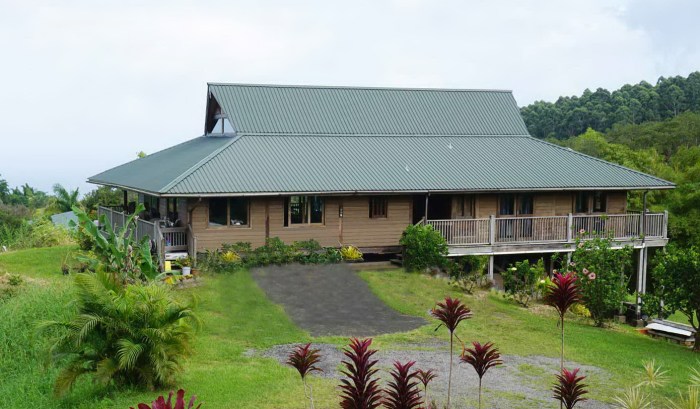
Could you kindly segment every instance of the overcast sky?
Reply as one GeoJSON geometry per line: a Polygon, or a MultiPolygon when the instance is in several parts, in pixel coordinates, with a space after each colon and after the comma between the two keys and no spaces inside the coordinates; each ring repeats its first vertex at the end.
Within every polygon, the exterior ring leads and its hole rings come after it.
{"type": "Polygon", "coordinates": [[[250,0],[246,1],[121,1],[69,0],[48,2],[0,0],[0,174],[13,186],[27,182],[46,191],[57,181],[68,187],[93,188],[84,181],[89,176],[135,158],[138,151],[150,153],[202,134],[207,82],[228,82],[512,89],[521,107],[536,100],[554,100],[560,95],[580,94],[584,88],[615,87],[644,80],[654,83],[659,76],[684,75],[700,68],[700,1],[624,1],[608,0],[562,1],[372,0],[303,2],[250,0]]]}

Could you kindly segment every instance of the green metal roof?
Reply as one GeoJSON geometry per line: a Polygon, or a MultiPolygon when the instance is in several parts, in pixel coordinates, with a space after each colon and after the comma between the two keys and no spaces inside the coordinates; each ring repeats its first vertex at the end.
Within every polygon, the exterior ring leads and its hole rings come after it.
{"type": "Polygon", "coordinates": [[[234,128],[240,133],[277,134],[383,135],[528,135],[527,130],[511,91],[377,88],[220,84],[209,84],[210,92],[228,116],[234,128]]]}
{"type": "Polygon", "coordinates": [[[672,183],[533,138],[528,135],[513,96],[509,92],[406,89],[257,86],[211,84],[210,89],[236,130],[235,136],[203,136],[88,178],[92,182],[161,195],[184,196],[259,194],[459,191],[625,189],[661,189],[674,187],[672,183]]]}

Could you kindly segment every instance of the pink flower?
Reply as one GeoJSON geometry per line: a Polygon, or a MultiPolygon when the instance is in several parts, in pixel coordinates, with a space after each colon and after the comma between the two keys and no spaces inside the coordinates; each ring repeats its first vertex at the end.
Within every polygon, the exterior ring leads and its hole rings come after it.
{"type": "Polygon", "coordinates": [[[587,275],[589,272],[590,271],[586,268],[582,268],[584,269],[582,271],[584,275],[587,275]]]}
{"type": "Polygon", "coordinates": [[[580,229],[579,232],[581,234],[585,234],[586,230],[585,232],[585,229],[580,229]]]}
{"type": "Polygon", "coordinates": [[[576,263],[572,261],[573,262],[571,262],[568,264],[573,267],[577,264],[576,263]]]}
{"type": "Polygon", "coordinates": [[[592,272],[588,274],[589,281],[590,280],[595,280],[596,278],[596,274],[592,272]]]}

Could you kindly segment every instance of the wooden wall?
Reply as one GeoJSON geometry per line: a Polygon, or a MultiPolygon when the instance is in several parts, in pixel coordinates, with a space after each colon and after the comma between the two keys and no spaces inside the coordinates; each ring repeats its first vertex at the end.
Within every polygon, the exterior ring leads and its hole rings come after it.
{"type": "MultiPolygon", "coordinates": [[[[262,197],[250,199],[249,227],[212,227],[208,226],[208,200],[189,199],[187,206],[191,213],[192,227],[198,241],[198,250],[221,248],[222,243],[251,242],[254,247],[264,244],[266,236],[266,214],[269,218],[269,237],[279,237],[287,243],[297,241],[315,239],[323,246],[353,245],[360,247],[382,247],[397,246],[402,232],[411,222],[412,196],[388,196],[388,209],[386,218],[369,218],[369,196],[352,196],[342,197],[330,196],[325,199],[324,223],[320,224],[284,226],[284,197],[262,197]],[[339,210],[342,205],[344,216],[339,218],[339,210]]],[[[548,192],[534,195],[534,216],[564,216],[571,212],[573,207],[573,194],[568,192],[548,192]]],[[[484,218],[498,214],[498,194],[476,194],[474,208],[476,218],[484,218]]],[[[608,214],[624,214],[626,210],[626,192],[608,192],[608,214]]],[[[179,212],[184,213],[184,205],[179,212]]]]}
{"type": "Polygon", "coordinates": [[[365,196],[337,197],[330,196],[325,199],[324,224],[316,224],[284,226],[284,198],[280,197],[251,198],[250,207],[249,226],[245,227],[230,226],[212,227],[208,226],[208,200],[190,200],[189,205],[192,216],[192,227],[198,242],[198,250],[221,248],[222,243],[249,242],[255,247],[264,244],[266,236],[266,205],[269,218],[269,237],[278,237],[287,243],[298,241],[314,239],[324,246],[354,245],[360,247],[380,247],[397,246],[402,232],[411,221],[410,196],[388,196],[387,218],[369,218],[369,198],[365,196]],[[341,220],[339,216],[339,209],[342,204],[344,216],[341,220]]]}

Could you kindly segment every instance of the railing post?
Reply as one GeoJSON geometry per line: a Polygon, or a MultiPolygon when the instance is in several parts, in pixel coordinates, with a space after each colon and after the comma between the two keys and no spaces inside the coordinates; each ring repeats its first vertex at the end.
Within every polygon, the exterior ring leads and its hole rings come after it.
{"type": "Polygon", "coordinates": [[[668,230],[668,212],[666,209],[664,212],[662,226],[662,238],[667,238],[668,236],[667,232],[668,230]]]}
{"type": "Polygon", "coordinates": [[[493,245],[494,243],[495,245],[496,229],[496,223],[495,216],[490,214],[489,219],[489,243],[493,245]]]}
{"type": "Polygon", "coordinates": [[[572,213],[568,213],[567,222],[567,242],[569,243],[573,242],[573,215],[572,213]]]}

